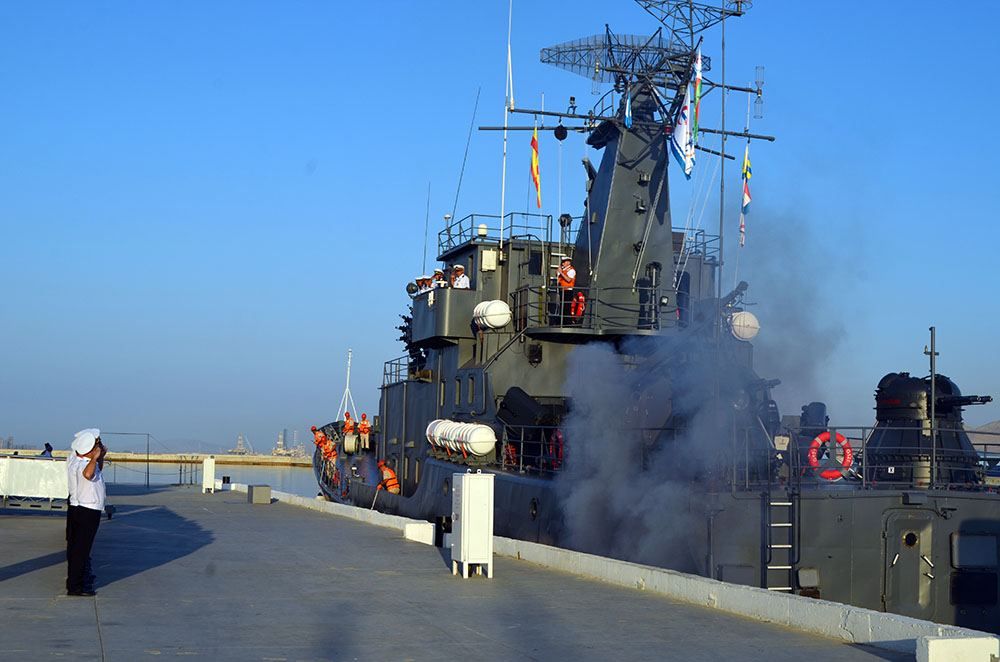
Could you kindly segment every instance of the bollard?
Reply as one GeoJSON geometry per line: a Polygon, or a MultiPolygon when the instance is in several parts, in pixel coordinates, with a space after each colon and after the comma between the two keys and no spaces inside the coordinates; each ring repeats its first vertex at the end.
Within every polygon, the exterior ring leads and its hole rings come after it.
{"type": "Polygon", "coordinates": [[[202,487],[203,493],[210,493],[214,492],[215,486],[215,460],[214,456],[209,456],[203,460],[203,468],[202,487]]]}

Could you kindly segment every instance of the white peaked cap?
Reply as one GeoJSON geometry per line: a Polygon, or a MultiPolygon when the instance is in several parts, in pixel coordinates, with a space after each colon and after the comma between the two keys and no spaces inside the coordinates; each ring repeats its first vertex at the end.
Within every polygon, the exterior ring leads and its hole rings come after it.
{"type": "Polygon", "coordinates": [[[81,455],[88,453],[94,448],[97,439],[100,435],[100,430],[95,428],[81,430],[76,433],[71,446],[74,451],[81,455]]]}
{"type": "Polygon", "coordinates": [[[454,271],[455,270],[464,270],[464,266],[460,264],[457,264],[452,267],[454,271]]]}
{"type": "Polygon", "coordinates": [[[434,271],[434,273],[442,273],[443,275],[443,269],[439,268],[435,268],[434,271]]]}

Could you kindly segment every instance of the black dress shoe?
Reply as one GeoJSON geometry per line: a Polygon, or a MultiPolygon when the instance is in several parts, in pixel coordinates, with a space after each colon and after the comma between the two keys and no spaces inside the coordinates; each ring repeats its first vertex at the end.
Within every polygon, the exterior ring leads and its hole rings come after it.
{"type": "Polygon", "coordinates": [[[85,590],[79,591],[67,591],[67,596],[86,597],[91,597],[96,596],[96,592],[93,590],[85,590]]]}

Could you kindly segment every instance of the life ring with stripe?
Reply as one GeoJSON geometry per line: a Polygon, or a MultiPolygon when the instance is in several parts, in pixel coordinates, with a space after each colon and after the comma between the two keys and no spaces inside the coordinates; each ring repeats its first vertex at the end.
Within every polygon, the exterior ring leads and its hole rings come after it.
{"type": "MultiPolygon", "coordinates": [[[[853,462],[853,449],[849,441],[838,431],[835,438],[836,443],[842,450],[842,457],[840,462],[842,470],[833,468],[817,472],[819,476],[825,480],[834,481],[843,479],[843,470],[849,469],[853,462]]],[[[808,450],[807,459],[809,466],[816,471],[820,468],[819,453],[820,446],[831,441],[831,435],[829,431],[824,431],[817,435],[812,441],[808,450]]]]}

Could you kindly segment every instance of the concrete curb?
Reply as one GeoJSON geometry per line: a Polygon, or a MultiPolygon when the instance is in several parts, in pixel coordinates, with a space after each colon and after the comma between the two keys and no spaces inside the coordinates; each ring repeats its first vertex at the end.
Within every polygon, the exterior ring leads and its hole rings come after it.
{"type": "Polygon", "coordinates": [[[816,599],[728,583],[660,568],[621,561],[529,542],[496,536],[494,540],[495,553],[612,584],[651,591],[669,598],[761,621],[776,623],[798,630],[851,643],[864,644],[895,651],[915,653],[920,637],[972,637],[998,639],[982,632],[816,599]]]}
{"type": "MultiPolygon", "coordinates": [[[[632,563],[520,540],[494,536],[494,553],[610,584],[653,592],[673,600],[701,606],[760,621],[779,624],[800,631],[855,644],[863,644],[893,651],[916,654],[922,637],[977,638],[994,646],[999,638],[982,632],[816,599],[728,583],[666,569],[632,563]]],[[[405,533],[406,525],[425,521],[384,514],[377,511],[272,490],[272,496],[278,501],[399,531],[405,533]]],[[[246,493],[247,485],[230,483],[229,489],[246,493]]],[[[220,481],[216,481],[217,489],[225,490],[220,481]]]]}

